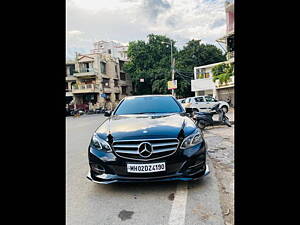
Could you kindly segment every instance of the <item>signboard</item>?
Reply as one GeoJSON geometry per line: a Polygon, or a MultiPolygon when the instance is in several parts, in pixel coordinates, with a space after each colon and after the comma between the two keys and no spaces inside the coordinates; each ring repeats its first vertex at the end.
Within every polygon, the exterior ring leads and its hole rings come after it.
{"type": "Polygon", "coordinates": [[[100,94],[100,97],[107,98],[107,95],[105,94],[100,94]]]}
{"type": "Polygon", "coordinates": [[[168,81],[167,86],[168,84],[168,90],[177,89],[177,80],[173,80],[175,81],[168,81]]]}

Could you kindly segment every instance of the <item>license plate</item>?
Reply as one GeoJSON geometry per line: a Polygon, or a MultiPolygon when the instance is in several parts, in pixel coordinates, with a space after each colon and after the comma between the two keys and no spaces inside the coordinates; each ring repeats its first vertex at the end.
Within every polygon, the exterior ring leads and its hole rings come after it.
{"type": "Polygon", "coordinates": [[[157,163],[145,164],[127,164],[127,172],[132,173],[150,173],[157,172],[166,171],[165,161],[161,163],[157,163]]]}

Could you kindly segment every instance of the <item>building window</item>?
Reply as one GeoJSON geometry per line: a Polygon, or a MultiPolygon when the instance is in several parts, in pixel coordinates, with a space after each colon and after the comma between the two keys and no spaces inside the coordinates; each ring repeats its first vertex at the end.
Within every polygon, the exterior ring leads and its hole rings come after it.
{"type": "Polygon", "coordinates": [[[66,75],[69,76],[73,76],[75,69],[75,65],[74,64],[70,64],[66,66],[66,75]]]}
{"type": "Polygon", "coordinates": [[[84,73],[85,72],[92,72],[93,70],[93,68],[92,63],[84,62],[86,63],[81,63],[79,64],[80,72],[84,73]]]}
{"type": "Polygon", "coordinates": [[[209,78],[209,73],[204,73],[204,78],[209,78]]]}
{"type": "Polygon", "coordinates": [[[102,85],[103,83],[103,87],[110,87],[109,83],[109,79],[105,78],[103,78],[102,85]]]}
{"type": "Polygon", "coordinates": [[[122,88],[122,94],[126,95],[126,91],[127,87],[125,86],[120,87],[122,88]]]}
{"type": "Polygon", "coordinates": [[[120,94],[119,93],[115,93],[115,98],[118,102],[120,99],[120,94]]]}
{"type": "Polygon", "coordinates": [[[111,54],[111,49],[108,49],[108,54],[111,54]]]}
{"type": "Polygon", "coordinates": [[[106,63],[104,62],[100,62],[100,69],[102,74],[106,74],[106,63]]]}
{"type": "Polygon", "coordinates": [[[124,61],[119,61],[120,71],[124,70],[123,69],[124,61]]]}
{"type": "Polygon", "coordinates": [[[118,87],[118,80],[114,80],[114,87],[118,87]]]}
{"type": "Polygon", "coordinates": [[[122,72],[120,72],[120,79],[124,81],[126,80],[126,74],[122,72]]]}

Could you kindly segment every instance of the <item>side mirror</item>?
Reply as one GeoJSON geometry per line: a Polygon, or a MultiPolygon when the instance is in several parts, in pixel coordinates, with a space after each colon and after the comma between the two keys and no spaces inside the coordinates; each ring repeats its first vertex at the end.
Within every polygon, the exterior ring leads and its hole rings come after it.
{"type": "Polygon", "coordinates": [[[110,117],[112,112],[110,111],[105,111],[104,116],[106,117],[110,117]]]}

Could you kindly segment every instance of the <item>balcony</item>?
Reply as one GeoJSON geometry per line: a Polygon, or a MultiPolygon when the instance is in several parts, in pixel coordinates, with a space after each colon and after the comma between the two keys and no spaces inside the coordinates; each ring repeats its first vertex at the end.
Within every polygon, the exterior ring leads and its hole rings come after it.
{"type": "Polygon", "coordinates": [[[120,88],[118,87],[113,87],[114,92],[116,93],[120,93],[120,88]]]}
{"type": "Polygon", "coordinates": [[[82,85],[76,85],[78,86],[73,85],[72,88],[72,92],[73,94],[86,93],[99,93],[100,89],[98,84],[84,84],[82,85]]]}
{"type": "Polygon", "coordinates": [[[76,77],[69,75],[67,76],[66,77],[66,81],[76,81],[76,77]]]}
{"type": "Polygon", "coordinates": [[[217,89],[232,87],[234,87],[234,76],[232,76],[228,79],[230,80],[226,82],[228,83],[223,83],[221,84],[219,80],[216,80],[215,83],[217,89]]]}
{"type": "Polygon", "coordinates": [[[67,97],[73,96],[72,92],[70,90],[66,90],[65,95],[67,97]]]}
{"type": "Polygon", "coordinates": [[[212,78],[205,78],[201,79],[191,80],[191,91],[195,92],[196,91],[202,91],[211,90],[215,88],[215,84],[212,80],[212,78]]]}
{"type": "Polygon", "coordinates": [[[82,69],[78,72],[74,73],[74,77],[90,77],[95,76],[97,75],[97,71],[96,73],[95,69],[91,68],[84,68],[82,69]]]}
{"type": "Polygon", "coordinates": [[[106,93],[112,93],[113,92],[113,88],[107,86],[103,86],[103,92],[106,93]]]}

